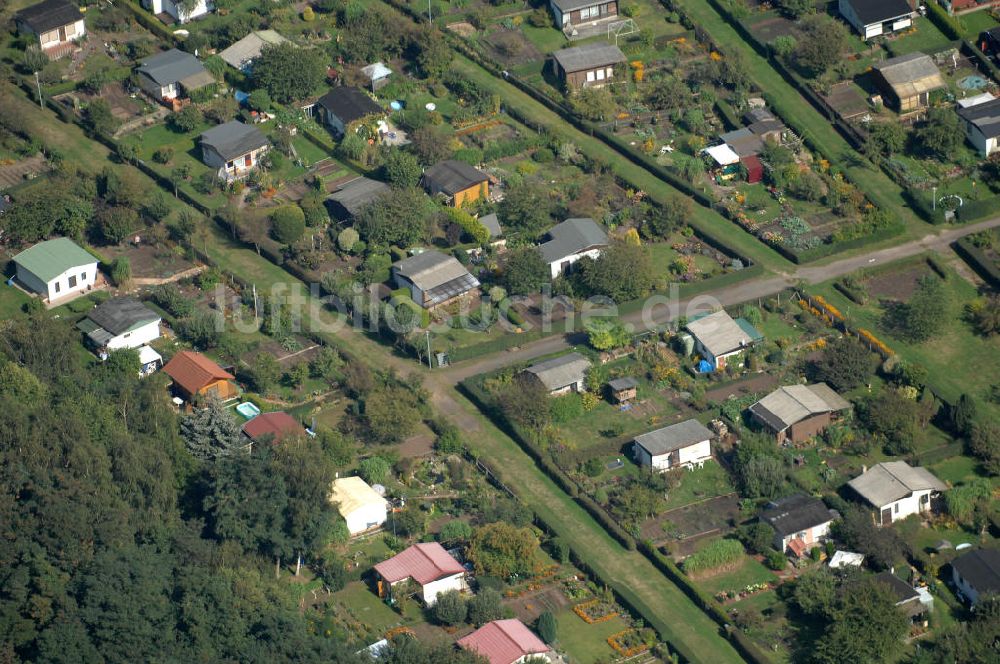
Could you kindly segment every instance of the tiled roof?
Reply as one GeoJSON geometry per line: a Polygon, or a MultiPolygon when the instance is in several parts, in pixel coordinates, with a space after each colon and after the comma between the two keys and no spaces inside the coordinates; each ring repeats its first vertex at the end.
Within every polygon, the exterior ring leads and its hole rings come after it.
{"type": "Polygon", "coordinates": [[[304,430],[300,423],[283,411],[277,411],[258,415],[245,424],[241,430],[252,440],[258,441],[269,435],[274,443],[280,442],[283,438],[302,434],[304,430]]]}
{"type": "Polygon", "coordinates": [[[474,651],[486,657],[490,664],[511,664],[528,655],[545,653],[549,651],[549,647],[519,620],[514,619],[492,621],[486,624],[471,634],[459,640],[458,645],[464,649],[474,651]]]}
{"type": "Polygon", "coordinates": [[[219,380],[233,380],[234,376],[227,372],[212,360],[199,353],[191,351],[180,351],[164,366],[163,371],[172,378],[175,383],[189,393],[193,394],[208,385],[219,380]]]}
{"type": "Polygon", "coordinates": [[[375,565],[375,569],[381,577],[391,584],[412,577],[417,583],[424,585],[448,576],[464,572],[463,566],[449,554],[438,542],[415,544],[389,559],[375,565]]]}

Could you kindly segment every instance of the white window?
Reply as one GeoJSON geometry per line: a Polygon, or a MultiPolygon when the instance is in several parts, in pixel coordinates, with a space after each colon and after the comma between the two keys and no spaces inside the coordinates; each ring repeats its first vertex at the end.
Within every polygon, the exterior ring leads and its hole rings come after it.
{"type": "Polygon", "coordinates": [[[61,283],[59,282],[55,282],[54,286],[54,290],[56,293],[60,292],[61,288],[61,283]]]}
{"type": "Polygon", "coordinates": [[[588,71],[587,74],[587,80],[588,82],[592,82],[596,80],[595,77],[595,72],[593,71],[588,71]]]}
{"type": "Polygon", "coordinates": [[[612,67],[608,67],[610,68],[607,68],[607,77],[610,78],[613,76],[614,69],[612,67]]]}
{"type": "Polygon", "coordinates": [[[597,7],[589,7],[583,8],[580,12],[581,20],[587,20],[598,16],[599,10],[597,7]]]}
{"type": "Polygon", "coordinates": [[[605,71],[604,69],[600,69],[596,72],[597,76],[597,80],[604,80],[605,78],[605,71]]]}
{"type": "Polygon", "coordinates": [[[893,507],[893,512],[896,514],[900,513],[899,512],[899,505],[897,502],[893,507]]]}

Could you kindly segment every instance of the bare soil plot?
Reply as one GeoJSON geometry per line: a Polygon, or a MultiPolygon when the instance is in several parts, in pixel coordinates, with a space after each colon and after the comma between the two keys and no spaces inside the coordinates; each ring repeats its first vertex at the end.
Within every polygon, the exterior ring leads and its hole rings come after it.
{"type": "Polygon", "coordinates": [[[520,66],[543,58],[544,54],[519,30],[506,30],[502,29],[492,33],[482,41],[489,52],[496,57],[497,61],[508,67],[520,66]]]}
{"type": "Polygon", "coordinates": [[[701,537],[727,532],[732,528],[732,524],[739,520],[739,499],[736,493],[709,499],[665,512],[656,517],[645,522],[641,527],[641,537],[659,543],[670,542],[675,555],[686,555],[692,551],[695,542],[701,537]]]}
{"type": "Polygon", "coordinates": [[[40,154],[15,161],[9,164],[0,166],[0,190],[4,190],[16,186],[26,179],[30,179],[48,170],[48,165],[44,156],[40,154]]]}
{"type": "Polygon", "coordinates": [[[562,590],[561,586],[552,584],[533,592],[527,593],[516,598],[505,600],[504,604],[513,610],[516,617],[526,624],[533,624],[543,611],[547,610],[554,614],[565,608],[570,606],[570,602],[562,590]]]}
{"type": "MultiPolygon", "coordinates": [[[[133,277],[137,279],[168,279],[178,274],[195,267],[195,264],[187,260],[169,247],[163,246],[155,246],[141,243],[137,246],[131,243],[126,243],[121,245],[110,246],[101,248],[101,253],[110,261],[123,257],[129,260],[132,270],[133,277]]],[[[141,237],[142,232],[136,234],[141,237]]]]}
{"type": "Polygon", "coordinates": [[[917,265],[910,266],[898,271],[887,272],[871,277],[868,284],[870,294],[877,299],[901,302],[908,300],[915,290],[919,280],[930,272],[930,268],[922,263],[917,265]]]}
{"type": "Polygon", "coordinates": [[[786,18],[778,16],[771,16],[756,22],[748,26],[761,42],[766,43],[770,42],[776,38],[782,36],[788,36],[799,37],[800,31],[794,22],[786,18]]]}
{"type": "Polygon", "coordinates": [[[769,374],[761,374],[715,389],[705,392],[706,399],[711,402],[721,402],[733,397],[740,397],[755,393],[768,392],[774,389],[779,382],[776,376],[769,374]]]}

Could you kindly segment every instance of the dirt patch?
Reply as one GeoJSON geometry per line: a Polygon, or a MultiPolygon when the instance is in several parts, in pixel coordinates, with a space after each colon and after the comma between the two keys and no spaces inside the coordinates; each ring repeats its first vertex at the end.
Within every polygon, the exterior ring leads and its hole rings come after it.
{"type": "MultiPolygon", "coordinates": [[[[155,246],[141,243],[137,246],[131,243],[114,246],[102,247],[101,252],[107,259],[112,261],[120,257],[126,257],[131,263],[133,278],[150,279],[166,279],[196,266],[191,262],[185,259],[171,248],[166,246],[155,246]]],[[[141,237],[142,233],[136,234],[141,237]]]]}
{"type": "Polygon", "coordinates": [[[25,180],[32,179],[48,170],[48,164],[44,156],[40,153],[33,156],[18,160],[12,163],[6,165],[0,166],[0,190],[4,190],[10,188],[19,184],[25,180]]]}
{"type": "Polygon", "coordinates": [[[417,458],[426,456],[432,453],[434,444],[436,438],[432,432],[418,434],[410,437],[403,441],[397,448],[399,453],[402,458],[417,458]]]}
{"type": "Polygon", "coordinates": [[[559,586],[552,585],[544,588],[504,602],[505,605],[513,610],[516,617],[526,624],[531,624],[535,622],[542,612],[547,610],[554,614],[571,604],[559,586]]]}
{"type": "Polygon", "coordinates": [[[761,42],[768,43],[780,36],[788,36],[799,37],[800,31],[794,22],[783,17],[771,17],[757,22],[750,26],[750,30],[756,35],[761,42]]]}
{"type": "Polygon", "coordinates": [[[545,56],[518,30],[500,30],[491,34],[483,40],[492,55],[496,57],[498,61],[509,67],[520,66],[543,58],[545,56]]]}
{"type": "Polygon", "coordinates": [[[901,270],[887,272],[871,277],[868,281],[868,287],[870,295],[880,300],[887,300],[899,302],[906,302],[916,289],[919,280],[924,276],[930,273],[930,268],[922,263],[901,270]]]}
{"type": "Polygon", "coordinates": [[[715,389],[706,392],[705,397],[709,402],[722,402],[732,397],[737,398],[755,393],[770,392],[778,385],[778,377],[768,374],[761,374],[715,389]]]}
{"type": "Polygon", "coordinates": [[[319,351],[319,346],[304,337],[297,335],[291,335],[297,344],[296,348],[291,346],[287,348],[277,341],[268,341],[242,359],[252,366],[255,359],[258,355],[266,353],[275,357],[281,365],[283,369],[287,369],[296,364],[303,362],[308,363],[319,351]]]}
{"type": "Polygon", "coordinates": [[[651,540],[657,545],[668,543],[676,556],[687,556],[693,551],[698,540],[704,537],[726,533],[732,529],[734,523],[739,520],[739,499],[738,494],[732,493],[664,512],[654,519],[647,520],[641,527],[642,538],[651,540]]]}

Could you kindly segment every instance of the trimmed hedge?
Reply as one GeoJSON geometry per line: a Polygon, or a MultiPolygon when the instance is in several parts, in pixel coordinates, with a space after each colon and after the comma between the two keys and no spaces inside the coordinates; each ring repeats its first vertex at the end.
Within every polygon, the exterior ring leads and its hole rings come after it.
{"type": "Polygon", "coordinates": [[[965,236],[956,242],[953,246],[958,254],[982,277],[991,285],[996,288],[1000,288],[1000,267],[988,257],[965,236]]]}
{"type": "Polygon", "coordinates": [[[161,22],[151,13],[142,8],[135,0],[123,0],[120,4],[130,11],[137,22],[145,28],[172,46],[177,45],[178,41],[177,37],[161,22]]]}
{"type": "Polygon", "coordinates": [[[927,16],[931,22],[935,24],[946,36],[953,40],[962,40],[964,31],[958,21],[948,14],[946,10],[936,2],[926,2],[927,16]]]}
{"type": "Polygon", "coordinates": [[[961,222],[968,222],[987,217],[996,216],[1000,211],[1000,194],[987,198],[971,201],[966,201],[961,207],[956,210],[956,217],[961,222]]]}

